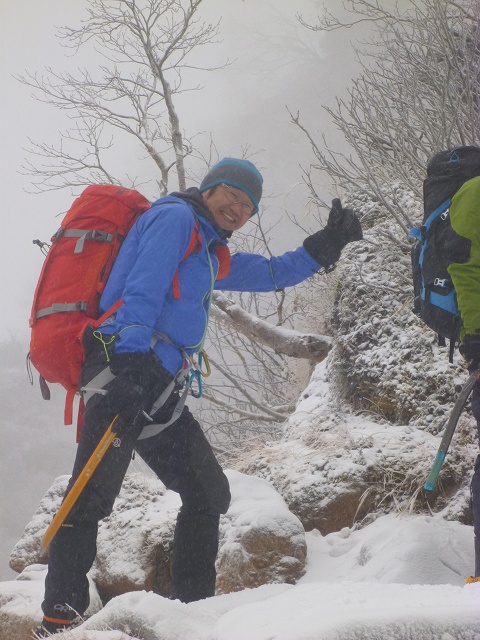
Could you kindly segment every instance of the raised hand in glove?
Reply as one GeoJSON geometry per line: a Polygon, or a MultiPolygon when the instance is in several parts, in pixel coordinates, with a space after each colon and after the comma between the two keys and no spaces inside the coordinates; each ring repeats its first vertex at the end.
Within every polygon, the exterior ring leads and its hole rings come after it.
{"type": "Polygon", "coordinates": [[[480,335],[466,335],[459,348],[460,352],[465,359],[467,368],[470,373],[479,369],[480,363],[480,335]]]}
{"type": "Polygon", "coordinates": [[[164,376],[166,372],[161,365],[160,359],[154,353],[144,353],[126,352],[124,353],[114,353],[110,360],[110,369],[116,377],[112,382],[105,399],[109,410],[116,414],[120,413],[124,417],[133,419],[140,410],[149,410],[148,405],[155,385],[159,378],[164,376]]]}
{"type": "Polygon", "coordinates": [[[360,221],[352,209],[342,207],[341,202],[338,198],[333,200],[326,227],[305,239],[303,245],[305,249],[315,261],[322,265],[323,269],[330,270],[339,259],[342,249],[350,242],[363,239],[362,227],[360,221]]]}

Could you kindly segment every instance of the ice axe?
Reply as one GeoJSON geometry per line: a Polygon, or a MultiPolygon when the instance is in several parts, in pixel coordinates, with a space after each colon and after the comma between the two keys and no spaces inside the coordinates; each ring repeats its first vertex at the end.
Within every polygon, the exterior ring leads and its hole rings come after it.
{"type": "Polygon", "coordinates": [[[469,376],[462,388],[452,409],[448,422],[432,467],[424,485],[425,491],[433,492],[451,442],[460,416],[477,380],[480,375],[479,371],[475,369],[469,376]]]}
{"type": "Polygon", "coordinates": [[[59,509],[46,531],[42,539],[42,550],[46,550],[62,525],[70,512],[87,483],[104,456],[106,452],[118,433],[118,428],[114,432],[113,427],[119,416],[118,413],[110,424],[107,430],[73,485],[63,501],[59,509]]]}

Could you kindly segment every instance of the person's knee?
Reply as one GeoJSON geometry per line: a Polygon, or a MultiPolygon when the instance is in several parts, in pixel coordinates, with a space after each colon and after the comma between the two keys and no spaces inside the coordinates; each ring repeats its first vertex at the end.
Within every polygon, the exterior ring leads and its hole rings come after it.
{"type": "Polygon", "coordinates": [[[209,481],[197,482],[188,489],[181,492],[182,504],[182,508],[183,512],[201,513],[218,516],[226,513],[229,507],[231,499],[230,489],[228,479],[219,466],[218,468],[220,472],[210,476],[209,481]]]}
{"type": "Polygon", "coordinates": [[[231,500],[230,486],[229,485],[228,479],[220,467],[220,472],[217,476],[214,483],[211,484],[206,493],[207,501],[207,509],[209,513],[216,514],[225,514],[228,510],[231,500]]]}
{"type": "Polygon", "coordinates": [[[114,503],[117,496],[112,493],[99,494],[94,488],[87,485],[72,508],[70,513],[65,520],[66,523],[75,524],[94,524],[110,516],[113,510],[114,503]]]}

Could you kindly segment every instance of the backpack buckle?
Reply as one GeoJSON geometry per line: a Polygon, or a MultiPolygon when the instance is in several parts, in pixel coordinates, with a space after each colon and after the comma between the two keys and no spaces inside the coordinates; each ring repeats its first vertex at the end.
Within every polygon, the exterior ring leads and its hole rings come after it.
{"type": "Polygon", "coordinates": [[[447,279],[445,279],[435,278],[434,282],[434,286],[437,286],[443,288],[448,288],[450,281],[447,279]]]}

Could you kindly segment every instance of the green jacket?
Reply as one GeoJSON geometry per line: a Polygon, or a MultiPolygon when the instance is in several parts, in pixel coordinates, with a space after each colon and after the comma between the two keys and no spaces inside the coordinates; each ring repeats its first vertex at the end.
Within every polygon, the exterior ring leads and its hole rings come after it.
{"type": "Polygon", "coordinates": [[[471,242],[468,261],[458,262],[452,261],[448,268],[449,273],[457,293],[457,303],[463,324],[460,334],[461,341],[468,334],[480,334],[480,176],[465,182],[452,199],[450,210],[450,220],[453,230],[462,238],[471,242]]]}

